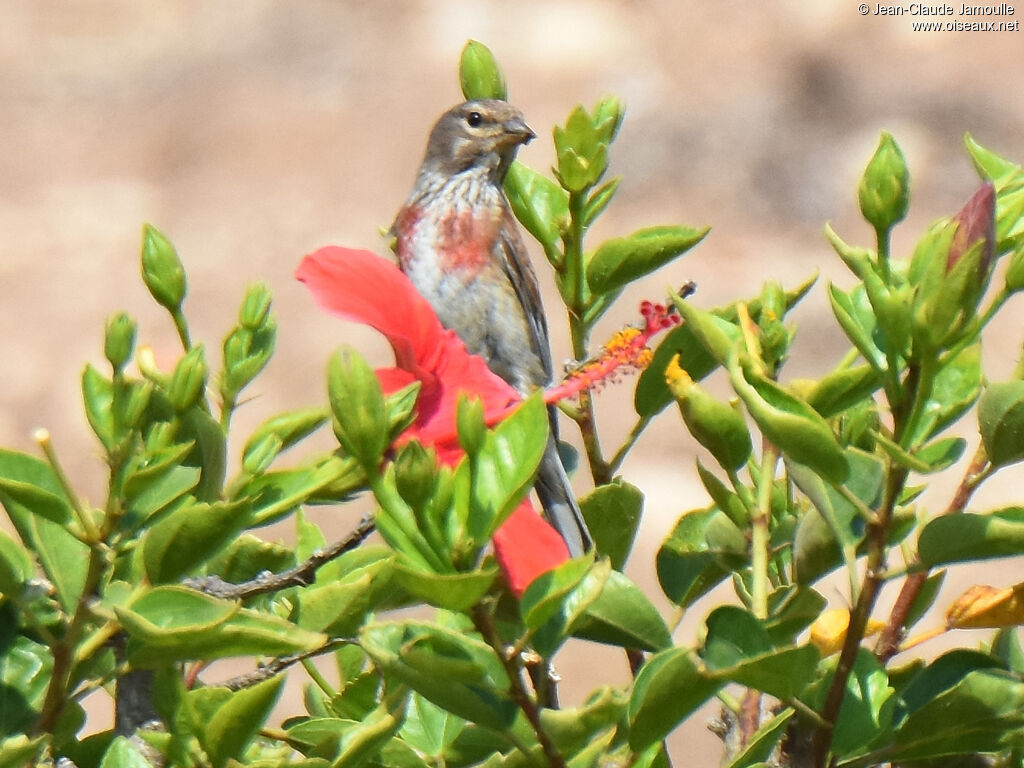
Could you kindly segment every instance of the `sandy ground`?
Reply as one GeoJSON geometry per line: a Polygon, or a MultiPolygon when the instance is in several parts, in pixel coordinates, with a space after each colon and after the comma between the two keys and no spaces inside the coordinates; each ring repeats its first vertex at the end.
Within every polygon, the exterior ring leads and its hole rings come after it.
{"type": "MultiPolygon", "coordinates": [[[[264,280],[273,290],[280,322],[280,351],[238,420],[243,429],[277,411],[324,401],[323,368],[329,351],[346,341],[385,363],[387,349],[370,334],[321,315],[291,275],[302,254],[332,242],[384,251],[377,227],[388,224],[408,190],[433,118],[460,98],[454,72],[467,37],[486,41],[504,64],[514,100],[542,137],[576,105],[610,92],[625,99],[628,116],[612,153],[612,172],[625,176],[618,199],[594,233],[595,240],[659,222],[714,226],[711,235],[691,255],[627,293],[597,337],[634,318],[636,302],[686,278],[696,280],[705,307],[755,293],[769,275],[791,286],[818,269],[825,278],[847,280],[820,234],[826,219],[851,241],[870,242],[856,207],[855,184],[883,129],[895,134],[910,162],[914,185],[911,216],[894,241],[904,254],[927,222],[956,210],[978,183],[960,144],[964,131],[1016,161],[1024,161],[1024,33],[913,32],[911,16],[860,15],[855,0],[776,0],[772,3],[602,0],[445,0],[438,2],[86,0],[5,0],[0,40],[0,445],[32,451],[31,429],[46,425],[76,482],[95,500],[102,493],[102,470],[81,411],[78,378],[85,360],[100,364],[103,320],[120,308],[139,318],[142,340],[170,361],[176,348],[173,327],[149,300],[137,274],[140,223],[150,220],[174,240],[188,268],[193,334],[216,351],[247,283],[264,280]]],[[[630,572],[668,614],[652,576],[653,552],[680,513],[706,503],[693,475],[694,445],[669,411],[638,445],[623,474],[647,493],[646,516],[630,572]]],[[[820,287],[795,316],[801,329],[790,376],[816,375],[837,359],[844,348],[820,287]]],[[[580,644],[558,659],[567,700],[578,700],[598,682],[626,679],[619,653],[580,644]]],[[[1013,368],[1022,338],[1021,306],[1013,303],[986,350],[987,368],[996,379],[1013,368]]],[[[682,765],[714,766],[718,747],[697,716],[672,741],[682,765]]],[[[628,386],[600,395],[601,432],[612,446],[631,425],[628,386]]],[[[965,575],[946,590],[978,580],[1005,585],[1024,578],[1019,561],[965,575]]],[[[678,642],[691,642],[718,594],[692,612],[677,631],[678,642]]],[[[555,359],[568,354],[565,324],[549,292],[555,359]]],[[[551,144],[541,138],[520,155],[535,168],[551,165],[551,144]]],[[[1020,470],[999,477],[979,503],[1005,500],[1020,470]]],[[[339,535],[351,524],[348,513],[327,523],[339,535]]],[[[104,727],[104,702],[98,702],[91,727],[104,727]]],[[[290,696],[281,711],[296,711],[299,702],[290,696]]],[[[828,598],[843,604],[839,587],[828,598]]]]}

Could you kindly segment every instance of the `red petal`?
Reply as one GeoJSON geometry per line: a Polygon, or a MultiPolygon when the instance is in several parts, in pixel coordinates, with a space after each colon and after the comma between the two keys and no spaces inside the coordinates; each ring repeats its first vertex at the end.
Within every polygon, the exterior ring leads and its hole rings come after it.
{"type": "Polygon", "coordinates": [[[393,347],[398,367],[414,372],[433,369],[436,363],[434,356],[443,345],[441,338],[444,331],[432,308],[394,264],[368,251],[328,246],[305,257],[296,271],[296,277],[310,288],[316,301],[325,309],[344,318],[369,325],[384,335],[393,347]]]}
{"type": "Polygon", "coordinates": [[[512,592],[519,599],[533,580],[569,559],[567,547],[560,536],[534,509],[528,500],[524,500],[495,533],[493,539],[495,555],[512,592]]]}

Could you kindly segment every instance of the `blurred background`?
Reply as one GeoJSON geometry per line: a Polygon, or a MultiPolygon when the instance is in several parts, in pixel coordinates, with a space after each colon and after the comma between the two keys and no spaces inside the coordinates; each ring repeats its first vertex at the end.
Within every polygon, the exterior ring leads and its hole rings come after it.
{"type": "MultiPolygon", "coordinates": [[[[291,275],[302,255],[328,243],[386,251],[378,228],[388,226],[411,186],[433,119],[461,98],[456,74],[459,54],[468,37],[489,44],[506,71],[511,97],[540,136],[519,157],[540,170],[551,165],[550,131],[578,102],[590,106],[601,94],[616,93],[627,105],[626,120],[611,153],[611,173],[624,176],[618,197],[594,231],[591,242],[653,224],[712,225],[710,236],[677,264],[649,278],[609,313],[601,339],[637,316],[637,303],[689,278],[700,286],[694,301],[707,307],[755,294],[768,276],[792,286],[818,271],[823,280],[794,316],[800,331],[788,377],[820,375],[846,350],[823,295],[824,279],[850,283],[821,234],[825,220],[850,242],[871,244],[871,233],[858,214],[855,185],[883,130],[893,133],[909,161],[913,184],[910,216],[894,237],[895,253],[905,256],[927,223],[956,211],[979,184],[961,143],[964,133],[1019,163],[1024,160],[1024,32],[912,32],[910,17],[860,15],[855,0],[696,1],[690,0],[441,0],[437,2],[97,0],[5,0],[0,45],[0,445],[32,452],[31,430],[47,426],[71,475],[94,501],[102,498],[103,471],[81,410],[78,380],[85,361],[101,364],[104,319],[122,308],[140,320],[140,336],[167,368],[178,353],[174,327],[148,297],[137,273],[141,224],[149,220],[174,241],[189,272],[188,317],[215,362],[246,284],[264,280],[274,292],[280,325],[278,353],[238,417],[239,434],[277,411],[324,402],[324,362],[337,344],[351,343],[383,365],[389,350],[372,334],[321,314],[291,275]]],[[[667,616],[671,613],[654,580],[652,555],[681,512],[707,503],[693,473],[696,448],[670,409],[642,439],[622,473],[647,494],[645,518],[630,572],[667,616]]],[[[558,657],[565,701],[577,702],[598,683],[627,680],[622,654],[578,643],[558,657]]],[[[985,350],[986,371],[996,379],[1013,369],[1024,333],[1021,305],[1012,303],[985,350]]],[[[598,395],[601,436],[612,449],[632,425],[629,382],[598,395]]],[[[691,765],[716,765],[719,744],[703,727],[709,708],[672,740],[691,765]]],[[[949,599],[970,582],[1009,585],[1024,578],[1020,562],[946,580],[949,599]]],[[[544,264],[538,263],[547,296],[556,361],[568,356],[566,328],[544,264]]],[[[711,604],[730,595],[722,589],[687,615],[675,638],[692,643],[711,604]]],[[[1020,469],[1003,471],[979,499],[979,506],[1008,498],[1020,469]]],[[[318,519],[341,536],[366,507],[366,500],[318,519]]],[[[280,704],[282,712],[301,711],[294,694],[280,704]]],[[[839,607],[845,595],[838,586],[826,594],[839,607]]],[[[946,501],[940,486],[929,497],[936,508],[946,501]]],[[[98,713],[89,728],[109,727],[98,713]]]]}

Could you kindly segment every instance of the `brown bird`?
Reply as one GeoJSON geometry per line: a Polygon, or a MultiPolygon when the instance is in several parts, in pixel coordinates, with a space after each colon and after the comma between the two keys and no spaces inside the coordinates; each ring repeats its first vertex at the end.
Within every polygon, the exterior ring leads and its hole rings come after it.
{"type": "MultiPolygon", "coordinates": [[[[442,115],[432,130],[413,190],[392,226],[400,268],[433,307],[443,325],[455,331],[470,352],[485,358],[491,370],[523,395],[552,382],[552,367],[547,326],[536,277],[503,189],[504,178],[520,146],[536,137],[517,108],[501,100],[479,100],[462,103],[442,115]]],[[[551,434],[534,485],[547,517],[566,542],[571,555],[577,557],[593,545],[557,450],[557,410],[549,408],[551,434]]]]}

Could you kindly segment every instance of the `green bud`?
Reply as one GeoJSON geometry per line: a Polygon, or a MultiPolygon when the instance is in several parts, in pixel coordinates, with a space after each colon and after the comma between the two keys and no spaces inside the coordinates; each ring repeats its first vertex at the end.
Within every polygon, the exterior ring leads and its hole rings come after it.
{"type": "Polygon", "coordinates": [[[819,474],[836,482],[843,482],[849,474],[849,464],[828,423],[804,401],[742,363],[737,355],[733,354],[728,361],[727,366],[733,388],[744,402],[750,415],[757,424],[764,436],[795,461],[806,465],[819,474]]]}
{"type": "Polygon", "coordinates": [[[276,340],[276,323],[273,317],[266,317],[262,325],[254,329],[237,325],[225,339],[223,347],[224,373],[220,383],[221,395],[225,401],[230,401],[261,372],[268,362],[273,352],[276,340]]]}
{"type": "Polygon", "coordinates": [[[1005,285],[1007,292],[1012,293],[1018,292],[1024,289],[1024,247],[1020,247],[1010,256],[1009,263],[1005,275],[1005,285]]]}
{"type": "Polygon", "coordinates": [[[438,473],[436,457],[432,450],[428,450],[416,441],[411,441],[402,448],[395,461],[395,476],[396,488],[404,500],[415,510],[422,509],[433,494],[438,482],[438,473]]]}
{"type": "Polygon", "coordinates": [[[121,410],[120,417],[123,424],[129,428],[138,427],[148,407],[154,388],[153,383],[147,380],[134,382],[125,390],[119,404],[121,410]]]}
{"type": "Polygon", "coordinates": [[[243,452],[242,465],[244,471],[248,474],[253,476],[263,474],[270,466],[283,448],[283,442],[277,434],[265,433],[255,439],[248,442],[243,452]]]}
{"type": "Polygon", "coordinates": [[[104,343],[104,353],[115,372],[120,372],[130,359],[133,353],[136,338],[137,326],[134,320],[125,313],[121,312],[107,320],[104,343]]]}
{"type": "Polygon", "coordinates": [[[906,216],[909,204],[909,174],[903,154],[890,134],[883,132],[874,155],[867,165],[859,186],[858,195],[862,215],[878,231],[887,231],[906,216]]]}
{"type": "Polygon", "coordinates": [[[577,106],[570,114],[565,126],[556,126],[553,133],[557,160],[556,175],[563,188],[571,192],[580,192],[596,184],[606,171],[608,163],[608,146],[609,140],[604,133],[613,126],[605,125],[600,131],[595,125],[594,117],[581,106],[577,106]]]}
{"type": "Polygon", "coordinates": [[[183,266],[174,247],[168,239],[153,226],[147,223],[144,227],[141,260],[142,277],[153,298],[161,305],[174,312],[179,309],[186,293],[186,278],[183,266]]]}
{"type": "Polygon", "coordinates": [[[386,408],[389,440],[392,442],[407,429],[412,425],[416,418],[416,405],[421,383],[416,381],[387,396],[385,404],[386,408]]]}
{"type": "Polygon", "coordinates": [[[172,374],[168,389],[168,398],[175,410],[180,413],[187,410],[196,404],[203,396],[207,380],[208,370],[205,361],[205,355],[203,345],[198,345],[190,350],[178,361],[172,374]]]}
{"type": "Polygon", "coordinates": [[[459,75],[462,92],[467,100],[484,99],[507,99],[507,86],[504,76],[491,51],[486,45],[474,40],[469,40],[463,50],[460,61],[459,75]]]}
{"type": "Polygon", "coordinates": [[[485,443],[487,430],[484,418],[483,402],[478,398],[472,398],[462,395],[459,399],[457,406],[457,431],[460,444],[465,452],[471,457],[479,453],[485,443]]]}
{"type": "Polygon", "coordinates": [[[364,358],[349,347],[332,356],[328,369],[328,395],[334,418],[334,431],[340,443],[347,453],[360,462],[367,473],[377,473],[384,452],[388,449],[388,433],[385,400],[377,377],[364,358]]]}
{"type": "Polygon", "coordinates": [[[625,106],[617,96],[604,96],[595,107],[593,123],[595,127],[602,135],[606,143],[611,143],[617,134],[623,120],[625,112],[625,106]]]}
{"type": "Polygon", "coordinates": [[[728,471],[735,471],[744,464],[750,455],[752,448],[748,427],[741,414],[728,404],[717,399],[690,378],[680,366],[677,354],[666,368],[666,383],[679,404],[683,419],[694,438],[709,451],[722,468],[728,471]]]}
{"type": "Polygon", "coordinates": [[[258,329],[265,324],[272,304],[272,296],[269,289],[265,284],[258,283],[248,286],[239,314],[239,324],[244,328],[254,330],[258,329]]]}

